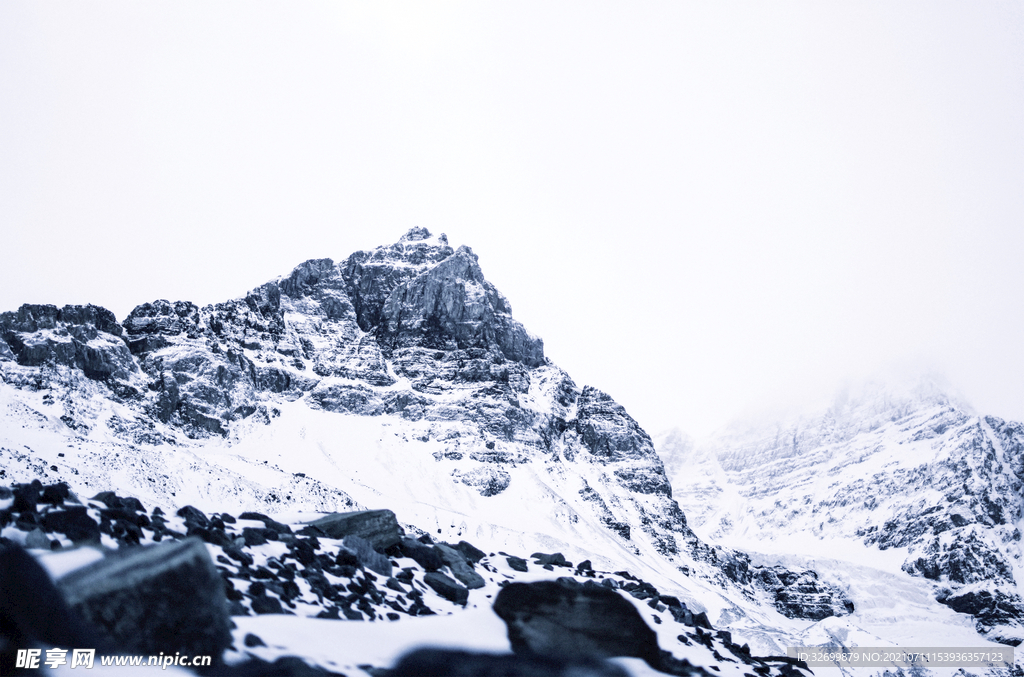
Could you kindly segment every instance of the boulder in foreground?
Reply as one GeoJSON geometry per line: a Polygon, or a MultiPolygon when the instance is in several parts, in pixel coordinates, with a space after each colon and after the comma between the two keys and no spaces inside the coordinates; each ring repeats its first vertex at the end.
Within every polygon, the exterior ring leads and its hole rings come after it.
{"type": "Polygon", "coordinates": [[[581,660],[570,660],[554,658],[511,654],[492,654],[440,649],[420,649],[404,655],[389,672],[390,677],[628,677],[628,673],[620,667],[611,663],[591,659],[581,660]]]}
{"type": "Polygon", "coordinates": [[[311,522],[310,525],[319,528],[330,537],[340,540],[347,536],[357,536],[369,542],[374,549],[383,550],[400,543],[402,534],[395,513],[390,510],[383,509],[331,514],[311,522]]]}
{"type": "Polygon", "coordinates": [[[127,652],[151,655],[182,653],[214,656],[216,661],[231,642],[229,611],[221,578],[210,558],[205,544],[197,537],[148,547],[119,549],[102,560],[71,573],[57,582],[69,605],[88,623],[109,638],[113,644],[127,652]]]}
{"type": "Polygon", "coordinates": [[[632,604],[615,591],[592,583],[580,584],[575,579],[563,578],[558,580],[529,583],[512,583],[502,588],[493,605],[494,612],[507,624],[509,639],[514,652],[569,659],[603,658],[619,656],[638,657],[655,666],[660,663],[660,651],[655,633],[646,623],[632,604]]]}

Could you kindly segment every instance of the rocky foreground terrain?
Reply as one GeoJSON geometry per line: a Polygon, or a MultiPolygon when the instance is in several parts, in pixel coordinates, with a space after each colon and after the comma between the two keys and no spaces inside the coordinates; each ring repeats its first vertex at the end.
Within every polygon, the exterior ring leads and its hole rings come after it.
{"type": "MultiPolygon", "coordinates": [[[[658,671],[680,675],[710,673],[659,647],[659,638],[649,625],[671,627],[675,643],[700,651],[712,662],[731,664],[737,674],[792,674],[801,663],[785,657],[752,657],[748,646],[734,643],[729,632],[714,630],[704,612],[694,613],[684,603],[625,571],[597,572],[588,560],[574,564],[559,553],[534,553],[528,558],[505,553],[485,553],[464,540],[454,544],[436,543],[427,535],[409,539],[390,510],[333,514],[303,525],[286,525],[259,513],[208,515],[189,505],[169,516],[157,506],[149,513],[137,499],[106,492],[83,504],[63,483],[44,486],[37,482],[0,490],[3,525],[24,533],[24,546],[37,553],[52,570],[66,560],[79,565],[85,552],[91,561],[57,578],[56,585],[71,611],[34,613],[13,604],[3,609],[5,675],[14,669],[14,648],[57,645],[72,632],[71,644],[104,647],[109,653],[213,655],[208,674],[336,674],[290,658],[263,661],[250,650],[267,644],[253,633],[232,637],[230,617],[271,614],[297,615],[348,622],[394,622],[404,618],[457,612],[483,596],[507,625],[514,656],[478,654],[412,654],[395,666],[358,666],[372,675],[420,674],[417,661],[441,661],[445,674],[625,674],[602,658],[634,656],[658,671]],[[517,582],[517,576],[549,572],[546,581],[517,582]],[[101,542],[116,541],[119,547],[102,553],[101,542]]],[[[6,538],[0,545],[4,569],[3,598],[27,597],[37,602],[46,596],[16,584],[34,575],[19,545],[6,538]]]]}
{"type": "MultiPolygon", "coordinates": [[[[721,487],[705,480],[703,460],[668,454],[672,483],[649,435],[607,393],[577,383],[544,356],[543,343],[513,318],[509,303],[484,277],[475,253],[415,228],[394,244],[353,254],[343,261],[313,260],[237,299],[204,307],[187,302],[156,301],[138,306],[122,323],[102,307],[30,305],[0,315],[0,486],[0,531],[8,569],[44,585],[31,562],[41,562],[57,580],[52,596],[96,631],[110,651],[186,651],[173,643],[197,628],[222,673],[303,674],[301,670],[410,674],[587,674],[727,672],[748,675],[801,670],[780,657],[788,646],[886,640],[859,627],[879,604],[878,592],[835,570],[724,545],[729,520],[713,500],[721,487]],[[153,563],[174,560],[207,582],[200,604],[182,604],[207,620],[197,624],[168,612],[137,614],[132,629],[172,621],[178,631],[125,632],[106,620],[123,614],[104,607],[113,581],[132,581],[116,598],[137,597],[151,575],[177,590],[176,574],[153,563]],[[498,650],[360,658],[376,645],[442,625],[451,613],[458,639],[425,633],[417,643],[498,650]],[[331,654],[305,644],[311,632],[342,645],[331,654]],[[696,534],[679,500],[704,533],[696,534]]],[[[41,646],[55,629],[10,613],[4,617],[5,656],[30,638],[41,646]]],[[[794,505],[762,508],[765,530],[786,531],[794,505]]],[[[901,573],[912,587],[934,570],[924,557],[901,573]]],[[[943,603],[951,615],[966,589],[950,587],[943,603]]],[[[959,642],[980,636],[943,617],[959,642]]],[[[878,527],[878,544],[902,537],[903,529],[878,527]]],[[[752,490],[772,494],[756,471],[747,477],[752,490]]],[[[953,571],[938,552],[939,579],[953,571]]],[[[973,609],[978,623],[996,621],[973,609]]]]}

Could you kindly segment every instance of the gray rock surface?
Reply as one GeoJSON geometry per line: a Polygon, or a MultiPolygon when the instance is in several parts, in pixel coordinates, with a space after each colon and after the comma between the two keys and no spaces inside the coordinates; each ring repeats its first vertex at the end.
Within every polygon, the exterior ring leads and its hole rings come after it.
{"type": "Polygon", "coordinates": [[[342,539],[348,536],[356,536],[367,541],[372,548],[382,550],[398,544],[401,540],[402,533],[394,512],[386,509],[331,514],[313,521],[310,525],[319,528],[332,538],[342,539]]]}
{"type": "Polygon", "coordinates": [[[476,573],[460,551],[443,544],[438,544],[435,547],[441,554],[446,564],[456,579],[470,590],[484,587],[485,581],[480,575],[476,573]]]}
{"type": "Polygon", "coordinates": [[[343,542],[344,546],[354,553],[359,563],[369,569],[386,577],[390,577],[392,573],[392,564],[388,557],[377,552],[373,548],[370,542],[361,537],[353,535],[343,537],[343,542]]]}
{"type": "Polygon", "coordinates": [[[495,600],[493,610],[507,624],[509,639],[514,652],[570,659],[602,658],[625,656],[640,658],[655,666],[660,663],[660,651],[656,635],[630,603],[615,591],[599,585],[581,585],[568,579],[530,583],[512,583],[504,587],[495,600]]]}
{"type": "Polygon", "coordinates": [[[388,673],[389,677],[628,677],[628,673],[622,668],[612,663],[595,660],[570,660],[506,654],[489,654],[441,649],[418,649],[401,657],[388,673]]]}
{"type": "Polygon", "coordinates": [[[196,538],[147,547],[120,549],[98,562],[73,572],[57,583],[71,607],[87,622],[108,637],[113,645],[130,652],[148,655],[182,653],[218,656],[231,644],[228,607],[221,578],[213,564],[203,542],[196,538]]]}
{"type": "Polygon", "coordinates": [[[468,589],[444,574],[437,572],[428,572],[424,577],[423,581],[442,597],[456,604],[465,605],[468,599],[468,589]]]}

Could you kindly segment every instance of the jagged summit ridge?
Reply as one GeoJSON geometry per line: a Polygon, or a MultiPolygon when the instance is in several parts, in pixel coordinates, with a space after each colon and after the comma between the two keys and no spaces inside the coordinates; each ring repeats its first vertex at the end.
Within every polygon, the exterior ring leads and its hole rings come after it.
{"type": "MultiPolygon", "coordinates": [[[[603,501],[594,489],[609,481],[637,492],[671,501],[671,491],[649,437],[610,397],[593,388],[581,388],[544,358],[542,342],[512,317],[510,303],[485,279],[476,255],[467,247],[452,248],[444,235],[434,237],[426,228],[413,228],[394,244],[354,253],[345,260],[315,259],[299,264],[291,274],[259,286],[241,298],[200,308],[191,302],[161,300],[137,306],[120,326],[107,310],[92,308],[27,307],[2,315],[4,380],[17,387],[38,383],[38,367],[53,371],[52,383],[71,384],[60,369],[83,374],[98,386],[112,387],[121,399],[153,421],[170,427],[152,439],[221,437],[243,421],[269,422],[281,412],[278,403],[301,400],[315,409],[366,416],[393,416],[422,426],[424,438],[446,439],[445,460],[462,462],[448,471],[462,485],[490,496],[503,492],[513,479],[504,465],[523,461],[539,453],[545,458],[571,460],[593,457],[601,462],[602,473],[584,482],[584,505],[598,504],[602,523],[615,525],[626,535],[620,501],[603,501]],[[98,363],[117,366],[97,370],[98,363]]],[[[686,527],[680,512],[665,510],[680,526],[686,527]]]]}

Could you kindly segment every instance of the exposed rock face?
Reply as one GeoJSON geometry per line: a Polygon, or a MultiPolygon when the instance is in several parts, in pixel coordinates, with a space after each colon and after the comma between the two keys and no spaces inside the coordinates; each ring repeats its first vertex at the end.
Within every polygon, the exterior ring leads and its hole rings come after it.
{"type": "Polygon", "coordinates": [[[794,572],[783,567],[758,567],[753,570],[754,584],[773,595],[776,609],[785,616],[792,618],[801,618],[815,621],[830,617],[847,615],[854,611],[854,604],[840,591],[833,586],[818,580],[817,574],[813,571],[794,572]]]}
{"type": "Polygon", "coordinates": [[[542,342],[529,334],[511,315],[511,308],[505,298],[484,278],[476,256],[468,247],[460,247],[454,255],[448,257],[429,270],[393,290],[383,307],[380,327],[382,340],[391,350],[420,347],[437,350],[446,350],[479,348],[532,368],[544,363],[542,342]]]}
{"type": "MultiPolygon", "coordinates": [[[[353,254],[343,261],[314,259],[236,299],[201,308],[189,302],[156,301],[138,306],[119,326],[107,310],[91,307],[26,306],[0,317],[3,349],[15,359],[0,363],[5,384],[25,389],[52,388],[65,411],[62,422],[81,434],[98,425],[126,444],[109,462],[111,471],[129,464],[141,490],[176,504],[179,467],[164,460],[167,445],[211,438],[234,441],[260,425],[272,425],[286,406],[298,401],[317,411],[389,419],[411,440],[431,441],[431,466],[402,481],[445,487],[458,501],[462,514],[473,514],[474,500],[503,500],[542,485],[552,504],[543,514],[559,531],[590,545],[594,531],[639,555],[666,558],[684,573],[700,575],[754,593],[746,561],[739,554],[705,545],[689,528],[649,436],[610,396],[590,386],[581,387],[544,357],[543,344],[512,317],[510,304],[484,277],[476,255],[468,247],[451,248],[446,239],[418,227],[393,244],[353,254]],[[80,404],[114,398],[122,408],[112,412],[80,404]]],[[[226,491],[254,496],[262,506],[283,507],[305,499],[305,508],[331,512],[360,507],[347,495],[298,472],[272,490],[241,482],[226,491]]],[[[39,469],[73,483],[56,463],[39,469]]],[[[28,463],[23,453],[0,449],[0,455],[28,463]]],[[[186,463],[199,477],[203,461],[192,457],[186,463]]],[[[249,527],[247,543],[268,536],[249,527]]],[[[411,443],[402,454],[423,454],[411,443]]]]}
{"type": "Polygon", "coordinates": [[[59,309],[51,305],[31,305],[25,304],[17,312],[0,313],[0,337],[4,341],[0,353],[0,362],[6,358],[24,366],[35,367],[59,365],[80,369],[89,379],[126,381],[138,370],[122,338],[122,329],[111,312],[96,306],[65,306],[59,309]]]}

